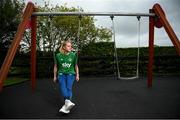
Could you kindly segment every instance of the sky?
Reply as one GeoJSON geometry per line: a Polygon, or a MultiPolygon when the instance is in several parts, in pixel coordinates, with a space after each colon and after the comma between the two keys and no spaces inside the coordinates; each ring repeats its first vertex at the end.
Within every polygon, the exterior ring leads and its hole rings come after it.
{"type": "MultiPolygon", "coordinates": [[[[180,38],[180,6],[180,0],[26,0],[26,4],[28,1],[32,1],[38,5],[44,5],[44,1],[49,1],[49,3],[53,6],[58,5],[62,5],[67,4],[68,7],[74,7],[78,8],[78,7],[82,8],[85,12],[117,12],[144,13],[148,13],[155,3],[159,3],[165,12],[166,16],[167,19],[172,27],[178,38],[180,38]]],[[[115,16],[114,20],[116,40],[116,48],[133,47],[137,47],[138,45],[138,21],[136,17],[120,16],[115,16]]],[[[140,47],[144,47],[148,46],[149,30],[149,21],[148,17],[141,17],[140,24],[140,47]]],[[[163,28],[157,29],[156,27],[155,32],[155,45],[162,46],[171,46],[173,45],[167,34],[163,28]]],[[[98,27],[102,26],[111,29],[112,27],[112,23],[110,17],[106,16],[99,16],[94,18],[96,19],[95,25],[98,27]]]]}

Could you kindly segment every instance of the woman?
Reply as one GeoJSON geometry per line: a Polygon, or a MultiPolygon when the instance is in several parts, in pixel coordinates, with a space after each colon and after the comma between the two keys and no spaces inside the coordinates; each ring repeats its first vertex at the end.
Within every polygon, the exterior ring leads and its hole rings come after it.
{"type": "Polygon", "coordinates": [[[74,80],[79,81],[79,71],[77,63],[77,55],[73,52],[72,51],[72,44],[70,40],[66,41],[65,41],[62,43],[58,53],[55,54],[54,74],[54,79],[52,80],[56,83],[58,78],[59,87],[62,94],[64,98],[65,102],[65,103],[59,111],[59,112],[68,113],[70,112],[70,110],[75,104],[71,102],[72,98],[72,88],[74,80]]]}

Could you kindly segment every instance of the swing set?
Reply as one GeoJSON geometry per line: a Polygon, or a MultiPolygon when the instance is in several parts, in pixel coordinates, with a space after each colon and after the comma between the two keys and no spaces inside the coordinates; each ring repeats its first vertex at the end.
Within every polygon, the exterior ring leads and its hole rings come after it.
{"type": "MultiPolygon", "coordinates": [[[[138,78],[139,54],[140,29],[140,18],[143,17],[149,17],[149,48],[148,64],[147,69],[148,67],[147,76],[147,86],[148,88],[152,87],[153,72],[154,54],[154,27],[159,28],[164,27],[165,30],[173,44],[175,48],[178,55],[180,56],[180,42],[168,21],[166,17],[165,13],[159,4],[154,4],[153,8],[149,10],[149,13],[134,13],[114,12],[37,12],[37,9],[32,2],[29,2],[26,7],[22,20],[18,27],[17,31],[10,47],[5,58],[0,70],[0,91],[2,91],[4,81],[6,80],[7,76],[9,70],[21,40],[25,31],[27,22],[31,19],[31,84],[32,90],[35,90],[36,82],[36,42],[37,22],[37,16],[48,16],[46,17],[55,16],[106,16],[110,16],[110,17],[112,21],[112,39],[114,40],[114,44],[115,58],[117,69],[117,74],[119,79],[133,79],[138,78]],[[124,77],[120,76],[119,66],[118,61],[116,45],[115,34],[114,26],[114,22],[113,20],[114,16],[132,16],[137,17],[139,22],[138,33],[138,45],[137,64],[136,75],[132,77],[124,77]]],[[[79,22],[78,37],[80,33],[80,20],[79,22]]],[[[78,46],[79,44],[79,39],[78,41],[78,46]]]]}

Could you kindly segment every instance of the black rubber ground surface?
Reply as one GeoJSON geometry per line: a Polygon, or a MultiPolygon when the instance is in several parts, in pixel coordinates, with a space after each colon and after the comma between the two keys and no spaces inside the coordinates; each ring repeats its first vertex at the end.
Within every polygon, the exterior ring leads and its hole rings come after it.
{"type": "Polygon", "coordinates": [[[165,77],[154,77],[153,87],[148,90],[146,83],[146,77],[142,77],[136,80],[118,80],[112,77],[96,78],[81,78],[80,82],[75,82],[73,90],[74,90],[74,94],[73,101],[76,105],[71,111],[71,113],[67,115],[64,115],[58,112],[59,108],[63,105],[63,100],[59,93],[57,86],[49,79],[41,79],[37,81],[37,87],[35,92],[31,92],[30,82],[26,82],[21,84],[4,88],[0,95],[0,118],[69,118],[67,119],[74,118],[90,118],[88,119],[95,118],[180,118],[180,76],[167,76],[165,77]]]}

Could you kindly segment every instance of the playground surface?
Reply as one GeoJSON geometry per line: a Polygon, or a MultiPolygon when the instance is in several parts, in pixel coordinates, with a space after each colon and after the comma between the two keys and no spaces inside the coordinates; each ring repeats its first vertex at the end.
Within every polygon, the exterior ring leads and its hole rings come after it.
{"type": "Polygon", "coordinates": [[[5,87],[0,94],[0,118],[37,118],[47,118],[51,119],[55,118],[72,119],[70,118],[93,119],[104,118],[108,119],[127,118],[131,119],[132,118],[140,119],[141,118],[145,119],[146,118],[150,119],[157,118],[180,118],[180,113],[179,115],[180,107],[180,75],[174,76],[155,76],[153,79],[153,88],[147,88],[146,77],[140,77],[139,79],[131,80],[118,80],[113,77],[82,77],[79,82],[75,82],[73,87],[74,93],[73,101],[76,105],[71,111],[71,113],[67,115],[64,115],[58,112],[60,107],[63,105],[63,100],[58,90],[58,86],[52,82],[52,79],[38,79],[36,89],[33,93],[31,90],[30,81],[19,84],[13,86],[5,87]]]}

